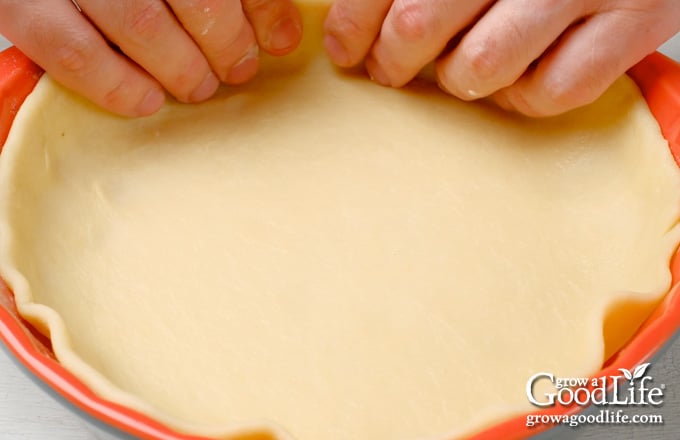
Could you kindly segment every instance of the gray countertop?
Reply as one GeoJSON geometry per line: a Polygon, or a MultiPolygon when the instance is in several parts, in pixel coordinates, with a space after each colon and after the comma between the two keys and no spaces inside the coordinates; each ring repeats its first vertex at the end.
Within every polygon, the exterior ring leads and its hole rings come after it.
{"type": "MultiPolygon", "coordinates": [[[[0,440],[96,440],[95,436],[87,431],[83,423],[75,416],[47,395],[24,375],[14,364],[3,350],[0,350],[0,440]]],[[[561,428],[542,437],[548,438],[571,439],[609,439],[613,440],[640,439],[658,440],[665,439],[680,439],[680,339],[676,337],[674,341],[669,343],[665,351],[656,357],[650,370],[656,384],[666,384],[664,406],[651,412],[664,415],[664,425],[586,425],[577,429],[561,428]]],[[[680,60],[680,33],[662,48],[661,50],[676,60],[680,60]]],[[[650,413],[648,410],[629,408],[627,414],[650,413]]],[[[8,45],[0,35],[0,50],[8,45]]]]}

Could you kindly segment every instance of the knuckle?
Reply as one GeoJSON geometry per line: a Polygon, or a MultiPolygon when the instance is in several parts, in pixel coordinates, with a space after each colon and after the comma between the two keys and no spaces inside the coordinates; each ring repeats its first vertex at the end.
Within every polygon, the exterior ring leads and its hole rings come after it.
{"type": "Polygon", "coordinates": [[[145,39],[154,39],[161,36],[163,29],[163,23],[166,18],[167,10],[163,2],[147,2],[141,7],[128,12],[124,25],[127,29],[136,35],[145,39]]]}
{"type": "Polygon", "coordinates": [[[178,98],[182,100],[188,100],[192,92],[201,85],[201,83],[210,71],[206,61],[204,58],[197,58],[183,69],[177,72],[175,75],[171,76],[169,82],[164,86],[169,90],[178,98]]]}
{"type": "Polygon", "coordinates": [[[129,83],[125,79],[121,79],[108,88],[104,93],[101,99],[102,106],[109,109],[119,109],[124,108],[130,104],[131,92],[131,88],[129,83]]]}
{"type": "Polygon", "coordinates": [[[435,23],[431,16],[429,7],[425,2],[413,0],[405,0],[394,4],[392,14],[392,25],[395,32],[400,38],[408,42],[412,42],[417,43],[428,39],[433,33],[435,23]]]}
{"type": "Polygon", "coordinates": [[[354,40],[362,38],[368,31],[367,27],[358,20],[355,13],[347,6],[345,2],[335,2],[329,14],[328,20],[326,22],[326,31],[347,39],[354,40]]]}
{"type": "Polygon", "coordinates": [[[502,71],[502,62],[501,55],[496,48],[493,40],[488,39],[484,41],[471,44],[463,44],[461,52],[461,60],[464,66],[467,66],[473,76],[479,79],[484,80],[490,79],[495,77],[502,71]]]}
{"type": "Polygon", "coordinates": [[[69,40],[59,47],[54,52],[54,58],[57,65],[67,73],[76,76],[84,76],[91,68],[92,61],[96,59],[97,55],[91,40],[84,38],[74,38],[69,40]]]}

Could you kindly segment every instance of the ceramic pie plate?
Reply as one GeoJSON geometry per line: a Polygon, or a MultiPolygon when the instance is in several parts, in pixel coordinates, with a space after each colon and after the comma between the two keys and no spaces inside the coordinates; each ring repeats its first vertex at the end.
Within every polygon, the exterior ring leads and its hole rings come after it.
{"type": "MultiPolygon", "coordinates": [[[[112,438],[189,439],[204,438],[180,433],[148,416],[101,398],[61,365],[55,358],[50,341],[19,316],[11,290],[0,279],[0,338],[16,362],[48,392],[74,410],[99,432],[112,438]]],[[[676,254],[670,263],[673,282],[671,290],[626,345],[610,358],[593,377],[615,376],[620,368],[630,369],[649,360],[671,340],[680,326],[680,257],[676,254]]],[[[660,54],[654,52],[629,72],[641,89],[670,146],[674,158],[680,165],[680,65],[660,54]]],[[[0,146],[4,143],[16,113],[41,76],[41,70],[14,47],[0,53],[0,146]]],[[[526,427],[526,415],[520,415],[475,434],[473,439],[526,438],[548,429],[549,425],[526,427]]],[[[563,415],[575,413],[583,409],[577,406],[557,406],[548,410],[531,412],[540,415],[563,415]]]]}

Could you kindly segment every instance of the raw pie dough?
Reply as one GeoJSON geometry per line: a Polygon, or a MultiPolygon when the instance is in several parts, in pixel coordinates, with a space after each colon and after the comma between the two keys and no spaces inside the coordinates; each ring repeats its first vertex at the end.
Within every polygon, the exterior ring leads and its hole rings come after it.
{"type": "MultiPolygon", "coordinates": [[[[550,120],[527,120],[478,104],[463,104],[421,81],[402,91],[378,87],[365,78],[336,72],[322,54],[320,28],[325,8],[305,7],[306,37],[302,50],[284,60],[267,60],[259,79],[246,87],[222,90],[217,98],[198,106],[169,104],[155,117],[132,121],[108,115],[44,78],[21,109],[0,161],[1,273],[14,290],[20,313],[52,337],[55,352],[62,363],[103,396],[141,410],[185,431],[216,436],[258,430],[301,440],[362,440],[429,439],[470,432],[517,413],[532,411],[524,392],[527,379],[539,370],[570,378],[591,375],[623,341],[603,341],[603,321],[614,305],[633,300],[649,308],[669,289],[668,259],[679,239],[680,175],[656,124],[631,81],[623,78],[600,100],[587,108],[550,120]]],[[[645,315],[624,323],[629,335],[645,315]]]]}

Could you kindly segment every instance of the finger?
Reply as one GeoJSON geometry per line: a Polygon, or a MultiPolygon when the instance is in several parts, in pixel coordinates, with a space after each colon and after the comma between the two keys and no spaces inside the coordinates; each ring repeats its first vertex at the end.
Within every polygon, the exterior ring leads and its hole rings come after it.
{"type": "Polygon", "coordinates": [[[471,100],[487,96],[502,88],[509,86],[522,76],[529,66],[547,50],[571,24],[591,12],[583,8],[586,2],[576,2],[572,0],[551,1],[550,5],[536,6],[535,0],[516,0],[496,2],[464,37],[455,49],[437,62],[437,78],[440,85],[448,92],[464,100],[471,100]]]}
{"type": "Polygon", "coordinates": [[[552,116],[593,102],[620,76],[630,67],[638,62],[675,32],[672,15],[669,10],[668,17],[644,13],[639,10],[627,9],[599,13],[567,32],[556,47],[540,61],[536,69],[519,79],[515,84],[498,92],[494,97],[504,107],[513,109],[530,116],[552,116]]]}
{"type": "Polygon", "coordinates": [[[200,102],[212,96],[219,85],[219,81],[213,72],[207,60],[192,39],[185,31],[163,1],[159,0],[78,0],[82,10],[106,37],[120,48],[125,54],[153,76],[173,95],[179,100],[185,102],[200,102]]]}
{"type": "Polygon", "coordinates": [[[350,67],[356,65],[362,61],[373,44],[380,30],[382,24],[393,0],[336,0],[332,5],[324,25],[325,36],[324,44],[331,59],[334,63],[342,67],[350,67]]]}
{"type": "Polygon", "coordinates": [[[453,2],[445,0],[395,0],[384,21],[380,34],[366,62],[367,70],[380,84],[399,87],[412,80],[426,64],[436,58],[443,51],[450,39],[470,23],[482,11],[490,4],[490,0],[472,0],[464,2],[453,2]]]}
{"type": "Polygon", "coordinates": [[[255,32],[257,40],[261,48],[272,55],[284,55],[294,50],[300,43],[302,36],[302,20],[299,12],[291,0],[242,0],[244,11],[255,32]]]}
{"type": "Polygon", "coordinates": [[[159,84],[147,74],[109,47],[106,41],[76,9],[70,2],[56,0],[39,2],[5,2],[0,17],[0,29],[11,41],[59,82],[65,86],[81,94],[100,106],[118,114],[135,117],[153,114],[163,105],[165,95],[159,84]]]}
{"type": "Polygon", "coordinates": [[[238,84],[246,81],[256,74],[258,66],[258,48],[254,32],[244,13],[239,0],[168,0],[169,5],[177,18],[187,32],[198,45],[213,70],[221,81],[232,84],[238,84]]]}

